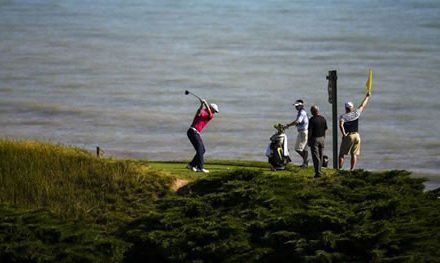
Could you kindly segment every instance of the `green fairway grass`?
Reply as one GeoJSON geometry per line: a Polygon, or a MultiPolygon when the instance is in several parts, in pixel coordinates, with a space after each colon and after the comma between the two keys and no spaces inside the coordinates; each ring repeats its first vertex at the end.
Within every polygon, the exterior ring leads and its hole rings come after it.
{"type": "MultiPolygon", "coordinates": [[[[261,170],[265,175],[269,175],[273,174],[289,176],[293,173],[297,176],[313,177],[314,173],[313,167],[301,168],[292,164],[288,165],[285,170],[271,171],[269,163],[258,161],[248,161],[218,160],[210,160],[205,163],[205,168],[211,172],[207,174],[194,172],[186,168],[188,161],[139,161],[140,164],[149,166],[160,171],[168,172],[182,179],[190,180],[194,180],[214,174],[229,172],[235,169],[240,169],[261,170]]],[[[323,168],[323,173],[328,176],[331,176],[335,174],[335,170],[328,168],[323,168]]]]}

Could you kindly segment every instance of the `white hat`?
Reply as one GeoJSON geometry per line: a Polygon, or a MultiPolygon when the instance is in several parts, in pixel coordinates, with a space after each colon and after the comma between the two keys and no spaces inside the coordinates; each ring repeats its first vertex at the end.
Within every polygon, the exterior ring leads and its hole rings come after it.
{"type": "Polygon", "coordinates": [[[218,104],[211,103],[213,104],[210,104],[211,109],[212,109],[217,113],[219,113],[219,109],[217,105],[218,104]]]}
{"type": "Polygon", "coordinates": [[[296,106],[303,106],[304,104],[303,100],[296,100],[297,101],[293,104],[296,108],[296,106]]]}
{"type": "Polygon", "coordinates": [[[345,108],[353,108],[354,106],[352,102],[346,102],[345,104],[345,108]]]}

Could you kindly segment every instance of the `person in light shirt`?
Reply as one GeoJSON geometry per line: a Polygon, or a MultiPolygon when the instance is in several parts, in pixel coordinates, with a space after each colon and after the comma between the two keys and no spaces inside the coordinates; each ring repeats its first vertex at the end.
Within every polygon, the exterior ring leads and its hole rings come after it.
{"type": "Polygon", "coordinates": [[[307,149],[308,129],[309,120],[307,114],[304,108],[304,101],[300,99],[293,104],[298,112],[295,121],[285,125],[285,129],[291,126],[296,126],[298,133],[295,146],[295,151],[301,156],[302,160],[302,165],[299,167],[308,167],[308,153],[307,149]]]}
{"type": "Polygon", "coordinates": [[[209,122],[213,119],[215,114],[219,112],[219,107],[215,104],[208,104],[206,100],[200,100],[201,104],[196,113],[192,123],[190,127],[187,132],[187,135],[196,152],[191,162],[187,166],[187,168],[193,171],[198,172],[209,173],[209,170],[204,169],[204,157],[205,149],[203,141],[200,134],[209,122]]]}

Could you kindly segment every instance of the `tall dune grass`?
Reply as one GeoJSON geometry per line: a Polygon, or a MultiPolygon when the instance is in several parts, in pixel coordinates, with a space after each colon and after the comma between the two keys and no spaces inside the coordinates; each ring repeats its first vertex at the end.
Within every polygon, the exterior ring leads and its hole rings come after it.
{"type": "Polygon", "coordinates": [[[81,149],[32,141],[15,141],[0,139],[0,203],[26,208],[47,207],[62,217],[76,219],[92,219],[98,223],[105,225],[110,218],[117,218],[121,220],[128,220],[133,216],[137,216],[138,211],[148,209],[154,200],[168,191],[172,178],[164,176],[134,162],[108,159],[101,159],[81,149]]]}

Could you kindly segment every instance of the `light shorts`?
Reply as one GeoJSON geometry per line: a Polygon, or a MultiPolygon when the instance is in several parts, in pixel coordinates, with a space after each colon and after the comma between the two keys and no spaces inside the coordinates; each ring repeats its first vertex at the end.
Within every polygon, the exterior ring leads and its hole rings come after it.
{"type": "Polygon", "coordinates": [[[306,148],[307,147],[308,131],[298,131],[298,133],[295,146],[295,151],[304,151],[306,148]]]}
{"type": "Polygon", "coordinates": [[[359,133],[355,132],[357,133],[350,133],[346,136],[342,138],[341,146],[339,155],[342,156],[346,155],[349,153],[352,155],[358,155],[360,154],[361,144],[361,139],[359,133]]]}

